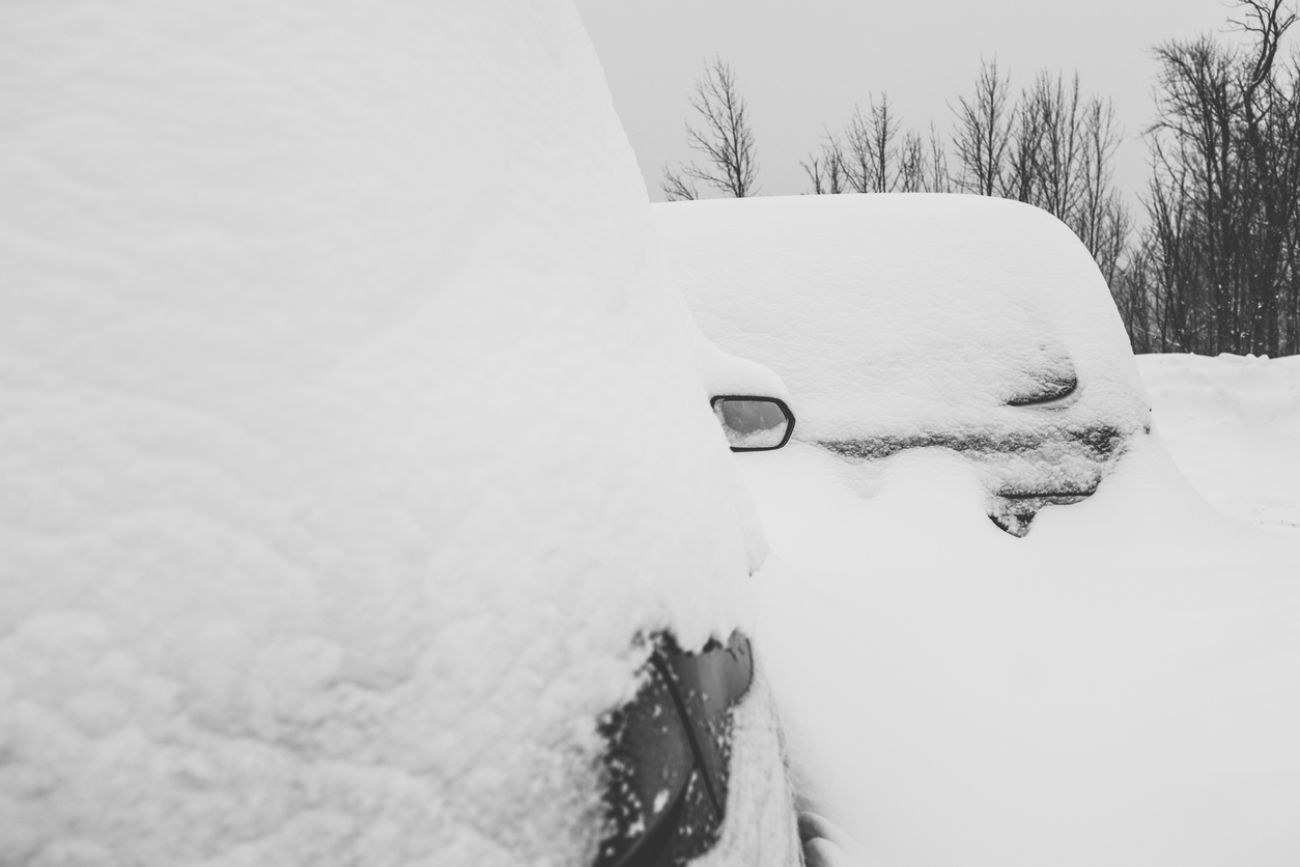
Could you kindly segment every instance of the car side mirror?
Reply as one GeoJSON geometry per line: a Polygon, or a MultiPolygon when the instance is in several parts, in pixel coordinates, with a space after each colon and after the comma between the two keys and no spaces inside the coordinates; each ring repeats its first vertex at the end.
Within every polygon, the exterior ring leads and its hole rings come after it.
{"type": "Polygon", "coordinates": [[[783,447],[791,437],[795,424],[795,417],[784,401],[773,397],[761,396],[726,395],[713,397],[710,402],[714,413],[723,429],[732,451],[736,452],[774,450],[783,447]]]}

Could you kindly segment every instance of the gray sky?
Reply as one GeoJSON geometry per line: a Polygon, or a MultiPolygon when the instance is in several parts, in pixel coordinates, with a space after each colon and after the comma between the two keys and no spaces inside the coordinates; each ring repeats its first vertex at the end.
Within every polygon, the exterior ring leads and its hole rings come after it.
{"type": "Polygon", "coordinates": [[[1155,68],[1150,49],[1154,43],[1223,29],[1233,7],[1222,0],[1092,0],[1086,3],[1032,3],[1027,0],[938,0],[925,4],[855,2],[851,0],[804,0],[798,4],[771,0],[576,0],[603,64],[614,99],[655,201],[663,164],[690,158],[682,126],[688,115],[687,99],[706,59],[716,54],[731,62],[752,117],[758,154],[760,191],[768,195],[806,192],[808,185],[799,163],[818,144],[824,125],[840,131],[858,102],[865,108],[869,95],[886,90],[904,125],[924,132],[932,119],[945,134],[952,121],[948,105],[971,89],[982,57],[996,58],[1017,92],[1042,68],[1079,73],[1083,93],[1112,98],[1125,138],[1117,158],[1116,184],[1131,196],[1146,184],[1146,148],[1137,136],[1150,121],[1155,68]]]}

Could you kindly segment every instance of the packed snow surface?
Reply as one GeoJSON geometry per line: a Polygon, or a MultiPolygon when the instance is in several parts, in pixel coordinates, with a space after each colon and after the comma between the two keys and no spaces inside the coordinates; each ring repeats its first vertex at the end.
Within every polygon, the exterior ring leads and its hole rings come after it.
{"type": "MultiPolygon", "coordinates": [[[[594,852],[601,822],[598,716],[631,696],[647,649],[635,636],[670,627],[688,649],[743,624],[762,545],[692,360],[698,342],[648,245],[646,194],[584,31],[568,3],[450,2],[76,0],[0,5],[0,478],[0,865],[580,864],[594,852]]],[[[787,855],[791,823],[767,696],[759,690],[740,723],[760,753],[740,788],[760,793],[715,856],[735,864],[744,846],[787,855]]]]}
{"type": "Polygon", "coordinates": [[[1154,406],[1155,436],[1137,438],[1098,492],[1081,504],[1047,508],[1024,540],[1000,533],[982,516],[981,486],[970,463],[942,450],[913,450],[871,467],[802,442],[772,455],[738,456],[757,498],[779,567],[764,570],[760,631],[805,803],[843,828],[861,863],[902,867],[1132,865],[1146,867],[1286,867],[1300,860],[1300,536],[1245,525],[1211,510],[1184,479],[1184,472],[1220,507],[1274,530],[1293,514],[1297,460],[1294,450],[1297,382],[1296,360],[1168,357],[1140,358],[1154,406]]]}

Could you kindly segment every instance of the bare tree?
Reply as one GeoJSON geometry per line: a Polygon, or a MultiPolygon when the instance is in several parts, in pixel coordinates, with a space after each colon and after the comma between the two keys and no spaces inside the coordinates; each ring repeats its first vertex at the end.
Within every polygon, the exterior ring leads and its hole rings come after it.
{"type": "Polygon", "coordinates": [[[815,153],[810,153],[807,160],[800,163],[812,184],[814,194],[839,194],[848,191],[848,179],[846,158],[841,141],[827,130],[820,151],[815,153]]]}
{"type": "Polygon", "coordinates": [[[1293,55],[1288,67],[1280,62],[1279,43],[1297,18],[1286,0],[1235,0],[1242,17],[1233,23],[1252,40],[1247,49],[1230,48],[1209,37],[1164,43],[1155,50],[1161,69],[1157,93],[1158,118],[1147,134],[1154,169],[1145,203],[1150,223],[1144,239],[1146,273],[1136,284],[1149,294],[1146,306],[1160,316],[1152,330],[1161,340],[1156,349],[1175,348],[1212,354],[1222,352],[1281,354],[1300,352],[1300,154],[1300,55],[1293,55]]]}
{"type": "Polygon", "coordinates": [[[1010,141],[1007,169],[1001,180],[1000,191],[1002,196],[1024,202],[1036,202],[1041,190],[1040,170],[1042,165],[1041,154],[1043,147],[1043,117],[1031,92],[1026,92],[1021,95],[1021,105],[1010,141]]]}
{"type": "Polygon", "coordinates": [[[897,189],[902,192],[921,192],[926,190],[927,172],[926,154],[924,141],[918,133],[910,130],[904,135],[898,154],[897,189]]]}
{"type": "Polygon", "coordinates": [[[960,97],[955,113],[957,122],[954,145],[961,171],[960,182],[963,190],[989,196],[998,195],[1005,185],[1006,157],[1015,118],[1015,106],[1008,106],[1009,78],[1000,74],[995,60],[982,62],[974,93],[970,98],[960,97]]]}
{"type": "Polygon", "coordinates": [[[932,121],[929,128],[928,145],[928,163],[924,188],[925,192],[944,193],[952,193],[955,189],[948,165],[947,148],[935,125],[932,121]]]}
{"type": "Polygon", "coordinates": [[[748,120],[746,103],[738,92],[733,68],[720,58],[715,58],[705,69],[690,99],[690,105],[696,116],[697,125],[685,124],[690,147],[702,157],[701,163],[683,163],[676,172],[665,166],[661,188],[668,199],[698,198],[698,191],[691,181],[703,183],[731,197],[740,198],[756,194],[757,165],[753,134],[748,120]]]}
{"type": "Polygon", "coordinates": [[[866,115],[856,107],[846,133],[848,156],[847,172],[850,185],[859,192],[891,192],[898,181],[896,164],[898,156],[895,143],[899,128],[897,117],[892,113],[887,94],[882,93],[880,103],[871,98],[866,115]]]}
{"type": "Polygon", "coordinates": [[[901,124],[886,94],[882,92],[878,102],[875,97],[869,99],[867,111],[857,106],[841,137],[826,131],[819,151],[811,152],[801,164],[812,185],[814,194],[893,192],[948,192],[952,189],[943,139],[931,123],[928,140],[913,130],[907,130],[899,140],[901,124]]]}
{"type": "Polygon", "coordinates": [[[1020,112],[1031,112],[1036,117],[1039,188],[1034,202],[1055,216],[1068,222],[1075,211],[1081,192],[1081,153],[1083,142],[1083,120],[1078,75],[1074,75],[1068,87],[1059,72],[1054,78],[1043,71],[1037,78],[1020,112]]]}
{"type": "Polygon", "coordinates": [[[667,201],[695,200],[699,198],[699,191],[690,178],[685,176],[681,173],[672,171],[669,166],[665,163],[661,185],[661,189],[667,201]]]}
{"type": "MultiPolygon", "coordinates": [[[[1245,321],[1239,324],[1243,342],[1248,338],[1253,351],[1277,354],[1283,348],[1284,312],[1300,289],[1295,256],[1296,223],[1300,221],[1300,170],[1300,140],[1296,139],[1299,83],[1293,74],[1288,93],[1275,68],[1279,45],[1286,32],[1297,20],[1296,13],[1284,9],[1284,0],[1238,0],[1245,17],[1229,22],[1255,39],[1254,50],[1241,64],[1237,85],[1241,89],[1243,170],[1246,200],[1254,205],[1251,212],[1255,230],[1246,234],[1251,256],[1245,321]]],[[[1289,343],[1292,352],[1300,351],[1300,339],[1293,333],[1289,343]]],[[[1300,70],[1300,55],[1295,57],[1295,66],[1300,70]]],[[[1294,332],[1300,325],[1292,321],[1290,330],[1294,332]]]]}
{"type": "Polygon", "coordinates": [[[1121,139],[1112,102],[1093,99],[1087,101],[1084,109],[1078,195],[1070,225],[1092,254],[1104,276],[1112,287],[1119,276],[1132,228],[1132,217],[1118,191],[1113,188],[1113,164],[1121,139]]]}

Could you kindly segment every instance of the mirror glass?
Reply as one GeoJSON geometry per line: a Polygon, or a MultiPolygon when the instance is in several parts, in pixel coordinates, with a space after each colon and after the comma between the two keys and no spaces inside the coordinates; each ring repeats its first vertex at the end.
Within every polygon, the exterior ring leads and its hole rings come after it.
{"type": "Polygon", "coordinates": [[[793,416],[783,402],[774,398],[721,396],[713,398],[712,405],[715,414],[722,426],[732,450],[739,451],[776,449],[784,445],[792,432],[793,416]]]}

